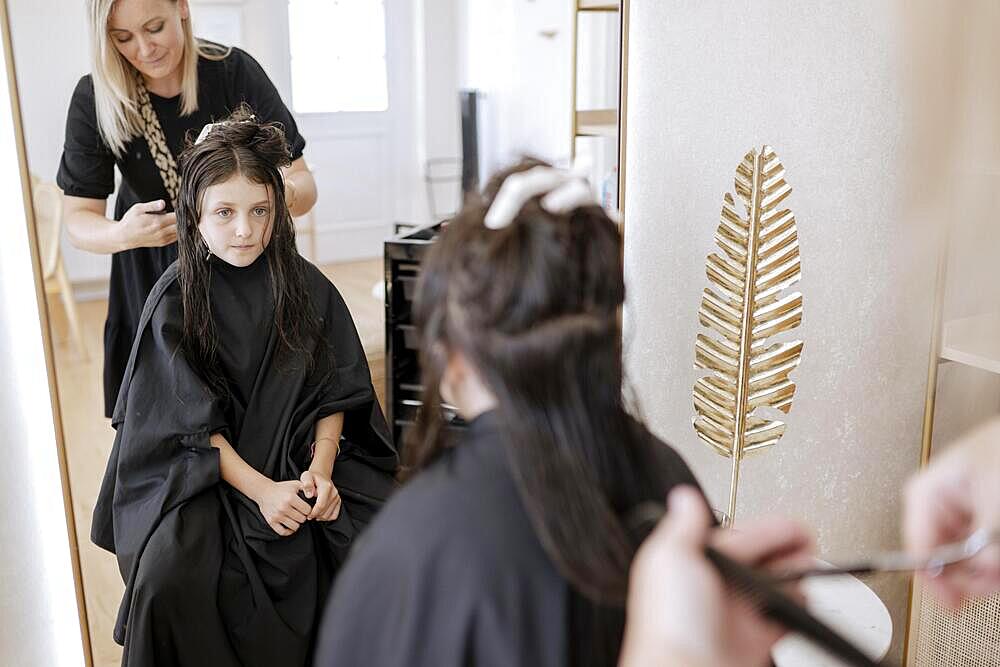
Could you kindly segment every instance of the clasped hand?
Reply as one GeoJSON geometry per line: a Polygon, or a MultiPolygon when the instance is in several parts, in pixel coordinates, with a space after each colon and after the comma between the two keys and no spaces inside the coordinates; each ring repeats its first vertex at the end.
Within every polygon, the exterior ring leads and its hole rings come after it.
{"type": "Polygon", "coordinates": [[[295,533],[305,521],[311,520],[322,521],[332,521],[338,517],[341,509],[341,498],[330,477],[318,472],[307,470],[296,480],[280,482],[270,482],[262,493],[258,503],[259,508],[266,522],[278,535],[289,536],[295,533]],[[311,508],[307,500],[314,498],[315,502],[311,508]]]}

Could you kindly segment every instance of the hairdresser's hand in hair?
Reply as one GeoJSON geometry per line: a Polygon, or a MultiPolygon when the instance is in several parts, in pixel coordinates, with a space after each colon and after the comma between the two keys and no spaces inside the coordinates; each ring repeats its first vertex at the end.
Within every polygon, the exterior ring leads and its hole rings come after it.
{"type": "MultiPolygon", "coordinates": [[[[977,530],[1000,530],[1000,418],[996,418],[953,443],[943,454],[933,459],[928,468],[914,476],[907,485],[904,501],[903,537],[906,548],[914,556],[923,556],[937,546],[964,539],[977,530]]],[[[966,597],[1000,592],[1000,546],[992,545],[967,562],[947,568],[938,576],[925,578],[933,592],[946,604],[955,607],[966,597]]]]}
{"type": "Polygon", "coordinates": [[[694,489],[681,487],[673,491],[669,499],[669,512],[639,549],[631,568],[627,623],[619,667],[651,667],[661,665],[684,667],[708,667],[751,666],[769,664],[770,649],[782,634],[781,628],[766,620],[746,602],[730,593],[712,565],[703,555],[704,546],[709,543],[736,560],[757,566],[780,568],[811,561],[812,539],[808,533],[794,524],[781,520],[747,522],[739,532],[712,530],[710,514],[701,496],[694,489]]]}
{"type": "Polygon", "coordinates": [[[335,520],[339,515],[341,507],[341,498],[338,491],[329,476],[317,471],[307,470],[300,477],[303,487],[303,492],[306,498],[317,498],[308,516],[309,520],[328,521],[335,520]]]}
{"type": "Polygon", "coordinates": [[[311,509],[309,505],[298,495],[304,485],[299,481],[294,481],[275,482],[268,480],[259,494],[258,506],[267,523],[278,535],[288,536],[296,532],[302,524],[306,521],[311,509]]]}
{"type": "Polygon", "coordinates": [[[139,202],[130,207],[118,224],[117,231],[119,238],[119,245],[124,249],[130,249],[144,247],[161,247],[174,243],[177,239],[176,213],[163,213],[166,204],[162,199],[150,202],[139,202]]]}

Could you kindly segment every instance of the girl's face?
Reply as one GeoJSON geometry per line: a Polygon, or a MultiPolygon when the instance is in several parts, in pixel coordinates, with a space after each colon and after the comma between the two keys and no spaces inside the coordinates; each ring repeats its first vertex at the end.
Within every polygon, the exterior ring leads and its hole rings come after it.
{"type": "Polygon", "coordinates": [[[221,259],[236,267],[245,267],[252,263],[261,255],[271,239],[274,212],[267,186],[249,180],[237,172],[227,180],[208,187],[202,195],[201,212],[198,227],[211,252],[221,259]]]}
{"type": "Polygon", "coordinates": [[[111,42],[123,57],[130,63],[149,81],[166,78],[174,74],[180,66],[184,51],[184,37],[182,21],[189,18],[188,0],[117,0],[109,19],[108,30],[111,42]]]}

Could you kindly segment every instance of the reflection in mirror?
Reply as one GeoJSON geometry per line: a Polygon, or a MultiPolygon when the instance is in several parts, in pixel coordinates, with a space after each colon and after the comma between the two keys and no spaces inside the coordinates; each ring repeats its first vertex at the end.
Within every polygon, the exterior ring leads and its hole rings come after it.
{"type": "Polygon", "coordinates": [[[619,121],[620,23],[620,15],[616,3],[596,3],[595,9],[577,12],[576,22],[575,103],[573,148],[575,157],[590,167],[590,181],[598,186],[599,199],[607,210],[619,208],[618,193],[619,173],[619,121]]]}
{"type": "MultiPolygon", "coordinates": [[[[396,363],[387,349],[383,243],[394,234],[441,221],[458,210],[464,187],[527,154],[564,166],[577,154],[588,156],[596,196],[614,208],[617,179],[618,13],[582,13],[578,18],[570,3],[548,0],[525,4],[511,0],[424,0],[420,3],[233,0],[120,0],[97,41],[138,63],[169,153],[177,158],[187,132],[222,117],[235,101],[251,96],[262,119],[282,119],[305,143],[291,196],[299,252],[323,271],[344,297],[358,331],[376,393],[391,422],[402,405],[394,405],[387,371],[396,363]],[[232,47],[247,79],[236,86],[222,76],[202,95],[216,95],[190,117],[178,112],[182,80],[158,60],[183,57],[185,42],[168,43],[145,19],[163,16],[191,25],[194,35],[227,48],[204,50],[200,68],[234,64],[232,47]],[[573,110],[604,112],[598,132],[589,132],[573,110]],[[273,85],[273,98],[260,90],[273,85]]],[[[172,198],[143,136],[134,137],[117,158],[97,128],[96,96],[87,76],[93,73],[88,3],[57,0],[8,0],[17,81],[46,288],[70,487],[80,548],[80,567],[95,666],[119,664],[122,650],[112,637],[124,588],[116,557],[90,542],[91,523],[115,434],[109,419],[145,296],[175,255],[168,218],[149,216],[163,228],[156,239],[124,234],[121,220],[134,204],[172,198]],[[52,48],[51,35],[60,35],[58,49],[52,48]]]]}

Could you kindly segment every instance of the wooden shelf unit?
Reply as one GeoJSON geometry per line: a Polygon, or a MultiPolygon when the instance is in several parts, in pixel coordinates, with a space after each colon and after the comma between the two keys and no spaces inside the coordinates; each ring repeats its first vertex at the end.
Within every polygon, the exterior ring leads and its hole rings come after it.
{"type": "Polygon", "coordinates": [[[624,189],[625,181],[625,120],[624,116],[626,100],[629,7],[629,0],[571,0],[572,8],[571,111],[570,159],[575,160],[577,153],[577,140],[581,138],[600,138],[614,140],[617,145],[617,207],[619,216],[623,218],[624,189]],[[618,97],[614,108],[579,109],[578,70],[579,54],[581,49],[579,24],[581,15],[600,12],[616,15],[619,29],[618,72],[618,97]]]}
{"type": "Polygon", "coordinates": [[[592,136],[616,138],[618,134],[618,112],[614,109],[604,109],[600,110],[576,110],[576,126],[575,137],[592,136]]]}
{"type": "Polygon", "coordinates": [[[578,0],[577,5],[577,11],[584,11],[616,12],[620,10],[620,3],[616,1],[598,0],[578,0]]]}

